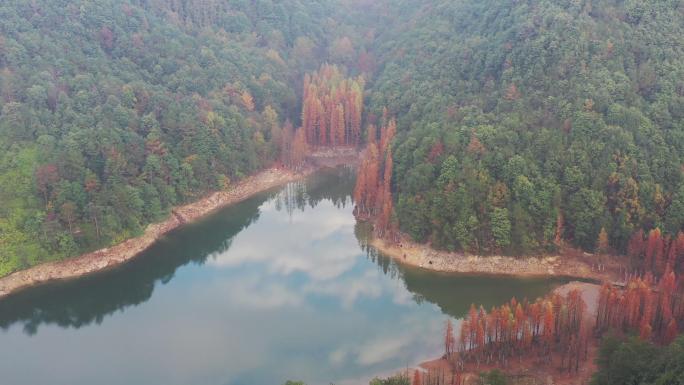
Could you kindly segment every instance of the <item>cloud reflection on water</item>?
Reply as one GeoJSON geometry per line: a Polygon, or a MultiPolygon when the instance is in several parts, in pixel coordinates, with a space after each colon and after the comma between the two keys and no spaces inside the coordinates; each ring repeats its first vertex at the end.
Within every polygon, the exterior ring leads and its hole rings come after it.
{"type": "Polygon", "coordinates": [[[12,385],[45,383],[78,385],[96,383],[107,385],[142,383],[151,385],[210,384],[281,384],[288,379],[303,379],[310,385],[334,383],[341,385],[367,384],[373,374],[387,374],[430,357],[440,350],[442,328],[447,317],[442,311],[456,317],[466,311],[471,301],[497,303],[529,284],[478,279],[456,279],[394,266],[389,260],[374,256],[368,259],[358,242],[349,194],[354,176],[334,172],[315,176],[304,183],[289,185],[275,198],[258,197],[222,211],[206,221],[189,226],[149,250],[145,256],[119,272],[39,291],[16,300],[0,317],[0,361],[3,380],[12,385]],[[28,335],[21,328],[33,325],[36,334],[28,335]]]}
{"type": "MultiPolygon", "coordinates": [[[[413,364],[416,360],[427,357],[439,344],[426,341],[425,335],[439,335],[443,317],[439,316],[431,320],[426,314],[435,314],[434,306],[430,306],[424,311],[409,311],[410,307],[418,307],[400,279],[388,279],[377,265],[368,263],[354,233],[355,220],[351,212],[351,202],[342,207],[329,200],[318,201],[314,209],[290,210],[285,216],[279,203],[282,196],[261,205],[259,223],[247,228],[233,238],[230,248],[211,255],[207,263],[218,269],[244,269],[250,273],[230,276],[219,291],[235,306],[243,306],[264,311],[263,316],[279,307],[285,307],[300,312],[319,311],[315,301],[321,297],[338,301],[337,309],[327,309],[328,314],[316,314],[318,322],[308,323],[296,316],[288,319],[289,323],[303,322],[301,326],[325,352],[330,366],[326,369],[318,362],[306,363],[304,370],[315,378],[338,378],[341,382],[354,383],[354,379],[340,380],[339,376],[366,374],[364,378],[376,371],[404,362],[413,364]],[[395,308],[390,312],[398,315],[389,323],[359,307],[363,301],[375,303],[377,309],[394,306],[407,307],[405,314],[395,308]]],[[[279,360],[299,362],[293,357],[281,357],[279,360]]]]}
{"type": "Polygon", "coordinates": [[[258,226],[250,226],[234,238],[229,249],[210,255],[208,264],[215,266],[229,268],[248,263],[262,263],[267,271],[276,275],[288,275],[295,272],[304,272],[313,280],[331,280],[350,270],[355,264],[356,258],[362,253],[354,236],[353,231],[355,221],[350,209],[338,209],[329,201],[321,201],[314,210],[303,212],[294,211],[290,217],[277,210],[274,201],[269,201],[260,207],[261,219],[258,226]]]}

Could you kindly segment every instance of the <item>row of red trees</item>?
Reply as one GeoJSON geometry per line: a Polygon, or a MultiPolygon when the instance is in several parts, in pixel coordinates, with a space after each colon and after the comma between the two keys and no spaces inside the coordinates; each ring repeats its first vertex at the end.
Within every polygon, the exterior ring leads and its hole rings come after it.
{"type": "Polygon", "coordinates": [[[611,329],[626,332],[631,330],[638,331],[642,339],[649,340],[664,344],[668,344],[674,340],[679,330],[684,324],[684,282],[676,276],[675,272],[667,271],[658,282],[648,273],[645,278],[634,278],[629,281],[624,290],[616,288],[606,283],[601,289],[596,321],[596,330],[599,334],[611,329]]]}
{"type": "Polygon", "coordinates": [[[536,355],[540,363],[549,364],[554,355],[560,356],[560,366],[562,370],[578,370],[580,360],[586,359],[590,330],[587,324],[586,307],[579,290],[572,290],[565,296],[554,294],[547,298],[530,303],[526,300],[520,303],[514,299],[500,307],[493,308],[487,313],[482,306],[478,310],[473,304],[467,317],[463,320],[457,346],[450,321],[447,325],[445,336],[445,352],[447,359],[453,363],[456,371],[462,370],[466,363],[508,365],[510,359],[516,357],[520,359],[536,355]]]}
{"type": "Polygon", "coordinates": [[[416,369],[413,374],[411,385],[463,385],[463,377],[461,372],[449,372],[443,368],[429,368],[425,373],[416,369]]]}
{"type": "Polygon", "coordinates": [[[301,167],[304,163],[309,150],[304,130],[300,128],[295,130],[288,121],[283,129],[280,145],[281,160],[285,166],[295,170],[301,167]]]}
{"type": "Polygon", "coordinates": [[[674,239],[668,235],[663,236],[659,228],[650,231],[646,237],[642,229],[634,233],[630,239],[628,245],[627,254],[634,261],[639,261],[644,273],[650,272],[657,276],[662,276],[668,269],[676,272],[680,274],[684,273],[684,234],[680,231],[674,239]]]}
{"type": "Polygon", "coordinates": [[[302,119],[302,127],[306,134],[307,141],[310,145],[321,146],[355,146],[359,144],[363,104],[363,95],[364,81],[361,76],[355,79],[345,78],[337,66],[325,64],[319,71],[305,75],[304,81],[302,119]]]}
{"type": "Polygon", "coordinates": [[[368,126],[368,145],[362,157],[353,194],[355,203],[355,215],[366,218],[375,218],[375,232],[382,236],[391,229],[392,225],[393,202],[392,198],[391,183],[393,168],[393,162],[390,144],[396,132],[396,123],[394,119],[390,119],[381,127],[379,141],[378,143],[377,131],[374,125],[368,126]]]}

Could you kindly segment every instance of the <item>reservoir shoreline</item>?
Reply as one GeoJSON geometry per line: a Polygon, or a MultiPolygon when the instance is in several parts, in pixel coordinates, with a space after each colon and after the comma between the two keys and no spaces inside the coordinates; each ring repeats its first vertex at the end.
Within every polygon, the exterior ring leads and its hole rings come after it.
{"type": "Polygon", "coordinates": [[[482,275],[493,275],[529,278],[544,277],[553,277],[589,280],[597,282],[618,280],[620,273],[620,264],[613,258],[604,255],[601,266],[597,263],[593,264],[580,257],[562,254],[555,255],[525,256],[520,257],[495,255],[491,256],[469,255],[462,253],[437,250],[425,244],[420,244],[409,240],[406,236],[402,236],[400,241],[395,243],[373,236],[369,241],[369,245],[400,263],[436,272],[482,275]]]}
{"type": "MultiPolygon", "coordinates": [[[[317,150],[309,156],[307,165],[295,171],[282,167],[272,167],[259,172],[240,181],[226,190],[214,192],[197,201],[173,209],[166,220],[148,225],[143,234],[112,246],[63,260],[40,264],[0,278],[0,300],[24,289],[52,282],[74,279],[115,268],[135,258],[172,230],[205,217],[219,209],[245,200],[261,192],[292,182],[301,180],[324,168],[356,164],[359,152],[351,148],[317,150]]],[[[562,277],[603,281],[619,276],[616,270],[617,262],[610,258],[605,268],[600,271],[593,265],[577,257],[557,256],[521,257],[499,256],[477,256],[436,250],[427,245],[412,242],[405,237],[398,243],[390,243],[374,236],[369,242],[371,246],[400,263],[439,272],[497,276],[538,277],[562,277]]]]}
{"type": "Polygon", "coordinates": [[[58,281],[70,280],[115,268],[135,258],[168,233],[186,224],[203,218],[219,209],[245,200],[257,194],[288,183],[301,180],[324,168],[356,163],[357,151],[352,148],[342,148],[340,149],[326,149],[314,152],[308,157],[306,165],[294,171],[284,167],[274,166],[256,173],[238,182],[226,190],[213,192],[203,198],[191,203],[173,208],[167,218],[161,222],[149,224],[142,235],[129,239],[112,246],[63,260],[43,263],[26,269],[17,271],[0,279],[0,300],[27,288],[58,281]]]}
{"type": "Polygon", "coordinates": [[[17,271],[0,279],[0,300],[12,294],[27,288],[55,281],[72,279],[99,272],[121,265],[136,257],[169,232],[187,223],[200,219],[218,209],[244,200],[258,193],[284,184],[302,179],[314,172],[315,168],[311,167],[299,172],[278,168],[270,168],[246,178],[227,190],[215,192],[206,197],[192,203],[172,209],[170,214],[166,220],[148,225],[142,235],[124,241],[116,245],[63,260],[44,263],[22,270],[17,271]]]}

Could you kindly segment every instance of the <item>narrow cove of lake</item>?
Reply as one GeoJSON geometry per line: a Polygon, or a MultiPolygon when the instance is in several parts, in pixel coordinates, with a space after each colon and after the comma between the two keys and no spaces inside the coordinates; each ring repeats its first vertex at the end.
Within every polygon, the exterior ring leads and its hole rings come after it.
{"type": "Polygon", "coordinates": [[[513,297],[537,298],[563,282],[557,279],[525,279],[445,275],[402,266],[364,246],[367,227],[355,221],[351,196],[355,171],[342,167],[319,172],[306,180],[264,193],[222,210],[205,219],[172,232],[138,258],[120,268],[81,279],[29,289],[0,302],[0,367],[5,385],[43,384],[250,385],[279,385],[289,379],[305,381],[308,385],[327,384],[366,384],[375,374],[387,374],[441,354],[442,334],[446,318],[460,319],[474,302],[491,308],[513,297]]]}

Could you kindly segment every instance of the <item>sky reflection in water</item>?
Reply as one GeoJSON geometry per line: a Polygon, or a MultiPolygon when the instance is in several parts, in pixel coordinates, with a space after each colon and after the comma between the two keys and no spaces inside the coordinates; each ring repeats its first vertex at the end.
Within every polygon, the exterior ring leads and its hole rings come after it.
{"type": "Polygon", "coordinates": [[[472,302],[494,305],[514,295],[533,297],[543,294],[554,283],[549,281],[456,277],[397,267],[386,258],[364,251],[358,239],[365,231],[353,218],[350,194],[354,177],[350,170],[342,168],[319,174],[305,183],[289,185],[276,194],[264,194],[175,233],[148,251],[144,257],[118,270],[79,281],[31,290],[0,304],[0,367],[4,384],[276,384],[281,384],[288,379],[302,379],[311,384],[365,384],[374,374],[388,373],[440,353],[441,331],[448,314],[458,319],[472,302]]]}

